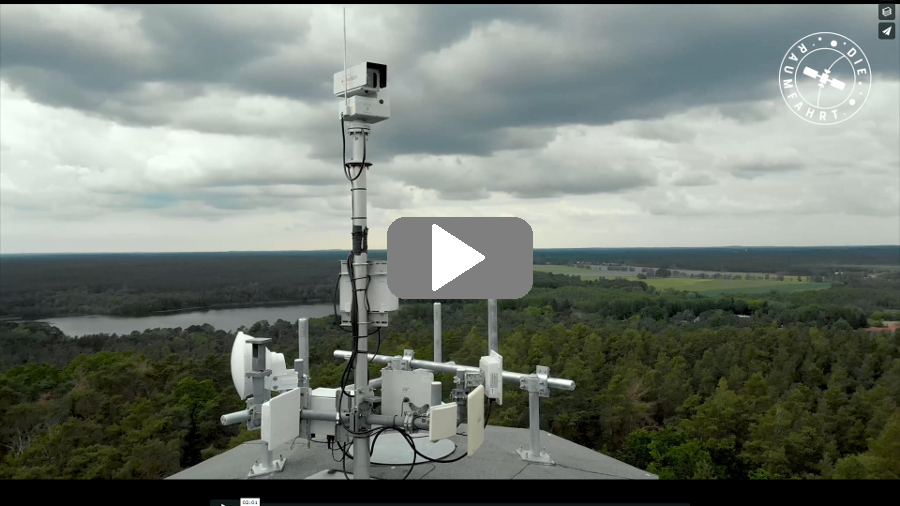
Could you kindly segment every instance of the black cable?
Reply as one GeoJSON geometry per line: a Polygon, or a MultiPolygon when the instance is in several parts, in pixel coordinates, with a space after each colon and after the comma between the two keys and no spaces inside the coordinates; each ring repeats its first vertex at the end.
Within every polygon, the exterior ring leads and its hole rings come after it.
{"type": "MultiPolygon", "coordinates": [[[[374,437],[370,449],[370,458],[374,453],[374,446],[376,441],[379,436],[385,432],[393,430],[393,431],[400,432],[409,443],[412,439],[400,428],[387,427],[383,427],[378,430],[380,431],[374,437]]],[[[414,442],[412,442],[414,452],[413,457],[413,461],[410,465],[409,469],[403,479],[406,480],[410,475],[412,471],[417,464],[417,458],[416,453],[418,453],[414,446],[414,442]]]]}
{"type": "MultiPolygon", "coordinates": [[[[346,386],[348,379],[348,373],[355,365],[358,352],[358,338],[356,333],[358,329],[358,314],[355,275],[353,265],[353,252],[349,252],[347,262],[348,274],[350,277],[352,298],[350,319],[352,336],[353,341],[352,346],[352,354],[342,376],[341,389],[341,393],[348,396],[350,398],[355,397],[346,393],[346,386]]],[[[338,402],[338,406],[342,406],[342,396],[338,402]]],[[[357,384],[357,389],[360,388],[357,384]]]]}
{"type": "Polygon", "coordinates": [[[405,430],[398,428],[396,428],[397,431],[404,435],[404,437],[407,441],[411,448],[414,452],[414,455],[420,456],[429,462],[436,463],[451,463],[456,462],[466,457],[469,454],[464,453],[456,458],[448,460],[437,459],[433,459],[423,454],[421,454],[415,446],[415,444],[413,440],[405,430]]]}
{"type": "Polygon", "coordinates": [[[381,328],[378,328],[377,332],[378,336],[378,343],[375,352],[372,358],[367,362],[372,363],[374,360],[375,356],[377,356],[380,350],[381,342],[382,344],[381,328]]]}
{"type": "Polygon", "coordinates": [[[347,473],[346,468],[346,457],[348,456],[345,449],[346,445],[344,445],[341,449],[344,454],[344,456],[341,460],[342,466],[343,475],[344,474],[346,479],[348,480],[350,479],[347,473]]]}

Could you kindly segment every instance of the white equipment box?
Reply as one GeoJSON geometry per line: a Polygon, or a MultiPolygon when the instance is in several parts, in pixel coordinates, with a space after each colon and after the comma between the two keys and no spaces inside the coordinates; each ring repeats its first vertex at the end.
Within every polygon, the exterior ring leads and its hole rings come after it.
{"type": "Polygon", "coordinates": [[[421,407],[431,402],[431,384],[434,380],[434,373],[422,371],[402,371],[386,369],[382,371],[381,399],[381,415],[398,416],[402,415],[404,410],[409,410],[408,402],[421,407]],[[405,403],[404,399],[409,399],[405,403]]]}
{"type": "MultiPolygon", "coordinates": [[[[310,410],[317,411],[334,412],[337,405],[337,398],[340,388],[320,388],[313,389],[310,395],[310,410]]],[[[310,422],[310,434],[319,440],[323,440],[324,436],[335,436],[336,422],[330,422],[314,420],[310,422]]],[[[352,399],[345,395],[342,398],[343,410],[349,410],[352,399]]],[[[354,390],[349,387],[345,389],[349,394],[354,395],[354,390]]]]}
{"type": "MultiPolygon", "coordinates": [[[[369,283],[367,294],[370,321],[374,327],[388,327],[388,313],[399,310],[399,299],[390,292],[387,282],[387,261],[371,261],[368,269],[369,277],[369,283]]],[[[341,326],[349,326],[351,322],[350,313],[352,306],[352,290],[351,281],[348,275],[346,261],[341,261],[339,310],[341,314],[341,326]]],[[[365,287],[366,280],[359,280],[358,288],[365,287]]]]}

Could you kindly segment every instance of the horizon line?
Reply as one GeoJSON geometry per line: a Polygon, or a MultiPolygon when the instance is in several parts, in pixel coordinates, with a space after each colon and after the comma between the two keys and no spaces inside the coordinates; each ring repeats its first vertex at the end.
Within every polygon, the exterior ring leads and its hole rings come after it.
{"type": "MultiPolygon", "coordinates": [[[[732,249],[736,248],[759,249],[789,248],[793,249],[806,248],[867,248],[900,247],[900,244],[850,244],[846,245],[831,245],[779,246],[769,245],[761,246],[739,245],[711,246],[648,246],[630,247],[626,246],[620,247],[550,247],[532,248],[533,251],[546,250],[613,250],[688,249],[732,249]]],[[[333,248],[331,249],[299,250],[241,250],[197,251],[111,251],[89,252],[28,252],[6,253],[0,252],[0,256],[27,255],[101,255],[130,254],[199,254],[222,253],[301,253],[338,252],[349,251],[349,249],[333,248]]],[[[374,248],[367,251],[387,251],[387,249],[374,248]]]]}

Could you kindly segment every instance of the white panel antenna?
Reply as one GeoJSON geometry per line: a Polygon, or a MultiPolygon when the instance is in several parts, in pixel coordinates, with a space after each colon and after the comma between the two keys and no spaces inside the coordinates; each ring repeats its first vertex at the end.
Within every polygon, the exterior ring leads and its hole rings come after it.
{"type": "Polygon", "coordinates": [[[301,399],[302,391],[298,388],[276,396],[262,405],[262,414],[261,439],[267,443],[269,450],[273,450],[277,447],[294,439],[299,436],[301,399]]]}
{"type": "Polygon", "coordinates": [[[429,439],[433,442],[449,438],[456,435],[457,423],[457,402],[431,407],[429,415],[429,439]]]}
{"type": "Polygon", "coordinates": [[[484,441],[485,424],[484,419],[484,387],[480,385],[467,395],[467,430],[468,456],[472,457],[484,441]]]}

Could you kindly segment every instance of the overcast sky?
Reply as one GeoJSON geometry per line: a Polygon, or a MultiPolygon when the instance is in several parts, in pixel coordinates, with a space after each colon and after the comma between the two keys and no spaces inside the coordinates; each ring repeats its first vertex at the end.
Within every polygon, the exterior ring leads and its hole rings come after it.
{"type": "MultiPolygon", "coordinates": [[[[392,118],[373,127],[368,149],[370,248],[386,248],[386,228],[400,216],[518,216],[533,225],[535,247],[754,246],[900,244],[900,43],[877,38],[877,5],[838,6],[820,4],[796,6],[447,6],[347,6],[348,65],[370,60],[388,65],[392,118]],[[841,124],[823,127],[804,122],[785,105],[779,89],[778,70],[786,51],[803,36],[822,31],[842,33],[860,45],[874,70],[872,91],[859,113],[841,124]]],[[[0,249],[1,253],[349,249],[350,192],[341,167],[341,135],[331,76],[342,69],[342,8],[327,6],[49,6],[3,5],[0,9],[0,249]]]]}

